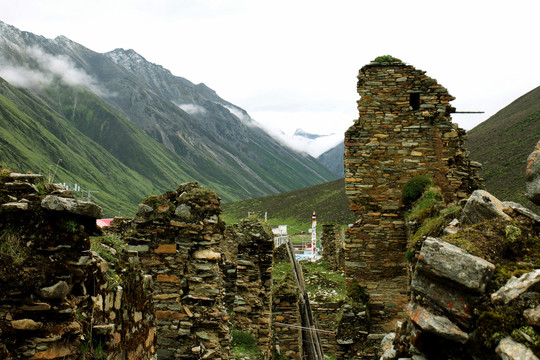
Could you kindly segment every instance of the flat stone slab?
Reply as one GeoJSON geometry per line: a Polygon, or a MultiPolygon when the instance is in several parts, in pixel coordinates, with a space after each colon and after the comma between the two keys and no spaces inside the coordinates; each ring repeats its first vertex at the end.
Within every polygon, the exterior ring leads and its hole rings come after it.
{"type": "Polygon", "coordinates": [[[479,257],[470,254],[456,246],[438,239],[429,237],[423,243],[417,262],[416,269],[425,273],[433,275],[437,277],[451,280],[456,283],[476,292],[483,293],[487,282],[495,270],[495,265],[479,257]]]}
{"type": "Polygon", "coordinates": [[[69,294],[71,290],[70,286],[64,281],[62,280],[51,286],[42,288],[38,292],[41,297],[47,299],[54,299],[61,300],[65,298],[69,294]]]}
{"type": "Polygon", "coordinates": [[[524,345],[515,341],[509,336],[502,339],[496,349],[496,353],[503,359],[508,360],[538,360],[538,359],[531,350],[524,345]]]}
{"type": "Polygon", "coordinates": [[[42,200],[41,205],[42,207],[49,210],[60,211],[65,211],[76,214],[90,217],[98,219],[103,217],[102,208],[92,202],[84,201],[80,201],[76,199],[68,198],[61,197],[53,195],[48,195],[42,200]]]}
{"type": "Polygon", "coordinates": [[[10,323],[14,329],[21,330],[28,330],[30,331],[40,329],[43,325],[43,323],[34,321],[35,320],[29,319],[21,319],[19,320],[14,320],[10,323]]]}
{"type": "Polygon", "coordinates": [[[514,276],[510,278],[504,286],[491,295],[492,302],[502,302],[506,304],[518,297],[525,292],[532,286],[540,282],[540,268],[533,271],[525,274],[524,274],[518,278],[514,276]]]}
{"type": "Polygon", "coordinates": [[[466,343],[469,338],[468,334],[463,331],[446,317],[434,314],[422,306],[415,303],[410,303],[408,306],[408,312],[409,318],[425,331],[434,333],[444,338],[461,343],[466,343]]]}
{"type": "Polygon", "coordinates": [[[529,209],[520,204],[515,202],[506,201],[501,203],[506,207],[510,208],[517,212],[534,220],[537,222],[540,222],[540,216],[534,213],[529,209]]]}
{"type": "Polygon", "coordinates": [[[539,305],[532,309],[528,309],[524,311],[523,315],[529,325],[540,326],[540,305],[539,305]]]}
{"type": "Polygon", "coordinates": [[[28,210],[29,206],[28,203],[22,202],[9,202],[1,205],[2,210],[9,212],[21,211],[28,210]]]}
{"type": "Polygon", "coordinates": [[[14,181],[16,182],[7,182],[4,184],[8,190],[20,191],[33,192],[38,192],[38,191],[37,187],[33,184],[28,182],[14,181]]]}
{"type": "Polygon", "coordinates": [[[498,218],[506,220],[512,220],[507,214],[503,212],[504,206],[500,200],[485,190],[476,190],[471,194],[464,207],[461,214],[460,223],[466,225],[475,224],[487,220],[498,218]]]}
{"type": "Polygon", "coordinates": [[[13,172],[9,174],[9,176],[12,180],[27,181],[34,183],[44,178],[42,174],[31,174],[15,173],[13,172]]]}
{"type": "Polygon", "coordinates": [[[432,280],[419,271],[415,271],[411,281],[411,289],[415,295],[418,294],[431,300],[442,309],[446,310],[459,325],[469,326],[472,319],[472,304],[476,298],[469,290],[462,291],[448,286],[440,282],[432,280]]]}

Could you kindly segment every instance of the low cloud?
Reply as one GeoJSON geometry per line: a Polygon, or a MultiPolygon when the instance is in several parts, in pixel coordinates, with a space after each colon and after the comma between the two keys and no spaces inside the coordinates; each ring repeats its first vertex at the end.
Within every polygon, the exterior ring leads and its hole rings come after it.
{"type": "Polygon", "coordinates": [[[234,107],[226,105],[223,105],[229,112],[243,122],[243,123],[248,124],[252,122],[252,120],[250,116],[244,111],[239,108],[234,107]]]}
{"type": "Polygon", "coordinates": [[[17,87],[30,88],[42,88],[51,83],[53,78],[50,74],[46,74],[40,71],[30,69],[25,67],[2,64],[0,67],[0,76],[13,85],[17,87]]]}
{"type": "Polygon", "coordinates": [[[31,67],[12,64],[4,59],[0,62],[3,64],[0,68],[0,76],[9,82],[16,86],[30,88],[43,88],[51,85],[53,81],[58,80],[66,85],[74,87],[82,87],[100,96],[108,96],[108,92],[99,85],[98,81],[83,70],[78,68],[69,57],[62,55],[52,55],[45,52],[39,47],[32,47],[24,50],[29,60],[37,65],[36,69],[29,68],[31,67]]]}
{"type": "Polygon", "coordinates": [[[203,114],[207,112],[207,110],[203,107],[199,105],[186,103],[187,104],[174,104],[184,111],[191,115],[196,114],[203,114]]]}
{"type": "Polygon", "coordinates": [[[272,136],[280,141],[287,146],[296,150],[306,152],[315,157],[330,149],[344,140],[344,133],[353,123],[353,117],[346,113],[339,112],[256,112],[252,114],[257,124],[272,136]],[[325,135],[315,139],[311,139],[301,136],[294,135],[298,128],[304,129],[306,133],[325,135]]]}
{"type": "Polygon", "coordinates": [[[263,124],[255,122],[256,124],[274,138],[284,145],[292,149],[300,152],[304,152],[314,157],[317,157],[326,151],[334,147],[343,141],[343,135],[334,133],[329,135],[325,135],[315,139],[309,139],[303,136],[289,135],[285,133],[277,127],[270,124],[263,124]]]}

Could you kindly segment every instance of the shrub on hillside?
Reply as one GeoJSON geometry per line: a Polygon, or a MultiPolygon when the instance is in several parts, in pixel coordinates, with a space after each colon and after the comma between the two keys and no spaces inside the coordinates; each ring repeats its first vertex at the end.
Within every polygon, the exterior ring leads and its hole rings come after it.
{"type": "Polygon", "coordinates": [[[416,176],[409,180],[404,186],[402,190],[402,200],[405,205],[409,206],[421,197],[425,189],[433,184],[431,178],[428,176],[416,176]]]}

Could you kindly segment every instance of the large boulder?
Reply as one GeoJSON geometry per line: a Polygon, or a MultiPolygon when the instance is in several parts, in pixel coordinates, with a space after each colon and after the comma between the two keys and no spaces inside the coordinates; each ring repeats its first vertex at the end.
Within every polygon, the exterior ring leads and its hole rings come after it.
{"type": "Polygon", "coordinates": [[[461,214],[460,223],[464,225],[469,225],[496,218],[500,218],[504,220],[511,220],[510,216],[503,212],[504,206],[500,200],[485,190],[475,190],[465,204],[461,214]]]}
{"type": "Polygon", "coordinates": [[[102,217],[103,215],[101,207],[92,202],[84,201],[76,200],[78,199],[59,197],[61,196],[48,195],[42,200],[41,205],[42,207],[49,210],[60,211],[64,211],[75,214],[80,215],[86,216],[98,219],[102,217]]]}
{"type": "Polygon", "coordinates": [[[536,146],[534,151],[530,154],[527,160],[526,175],[526,195],[530,201],[537,205],[540,205],[540,140],[536,146]]]}
{"type": "Polygon", "coordinates": [[[441,279],[448,279],[455,283],[477,293],[483,293],[487,282],[495,270],[495,265],[483,259],[468,253],[462,249],[456,246],[436,238],[427,238],[423,243],[415,270],[423,272],[441,279]]]}

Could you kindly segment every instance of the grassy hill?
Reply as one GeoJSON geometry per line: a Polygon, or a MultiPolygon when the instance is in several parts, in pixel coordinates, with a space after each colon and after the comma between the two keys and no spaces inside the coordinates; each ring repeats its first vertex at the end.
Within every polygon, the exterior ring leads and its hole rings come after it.
{"type": "Polygon", "coordinates": [[[248,212],[255,213],[262,219],[267,212],[268,223],[272,225],[288,224],[291,229],[289,233],[307,231],[311,226],[311,218],[313,211],[317,213],[318,230],[320,225],[333,223],[344,225],[355,222],[356,218],[349,208],[349,202],[345,194],[344,178],[334,181],[284,193],[230,203],[222,205],[223,211],[222,217],[228,224],[237,222],[241,219],[248,217],[248,212]]]}
{"type": "Polygon", "coordinates": [[[485,178],[485,188],[501,200],[517,202],[540,214],[540,207],[533,205],[525,196],[525,170],[526,160],[540,138],[540,86],[519,98],[473,129],[468,134],[468,139],[465,145],[470,152],[470,158],[483,164],[481,175],[485,178]]]}

